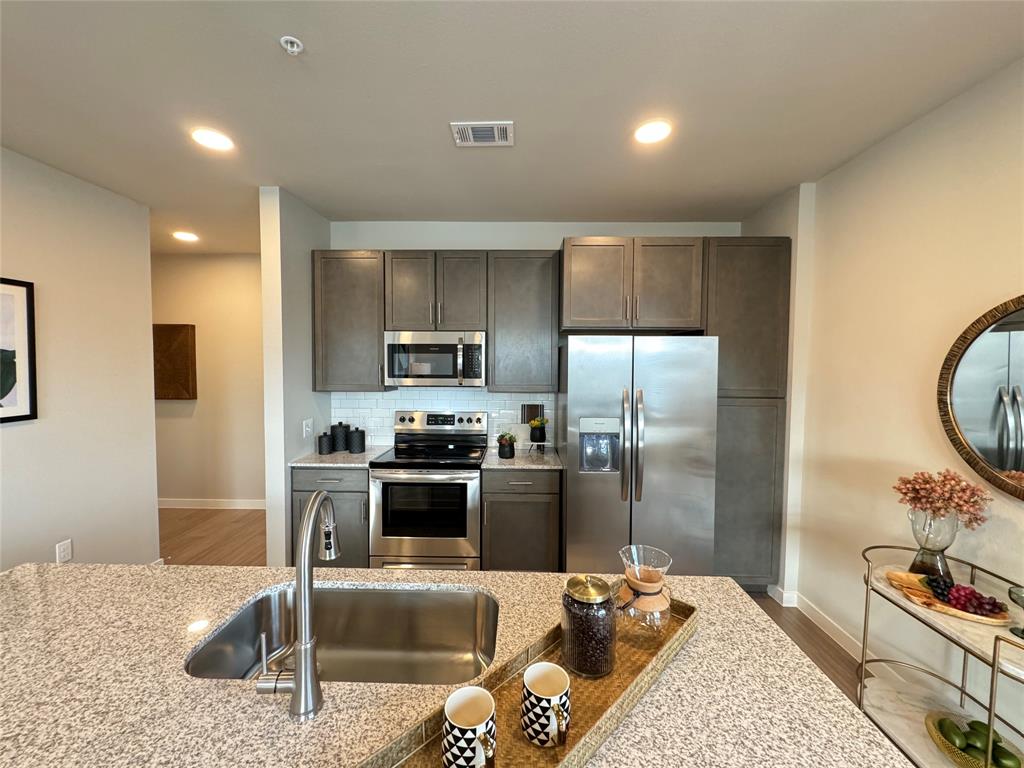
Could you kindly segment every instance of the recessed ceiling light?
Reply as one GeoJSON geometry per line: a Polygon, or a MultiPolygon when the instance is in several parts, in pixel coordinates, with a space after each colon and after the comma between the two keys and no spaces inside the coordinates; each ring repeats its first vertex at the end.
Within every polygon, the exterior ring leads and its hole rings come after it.
{"type": "Polygon", "coordinates": [[[641,143],[653,143],[661,141],[668,137],[672,130],[671,124],[664,120],[653,120],[644,123],[637,128],[634,134],[635,139],[641,143]]]}
{"type": "Polygon", "coordinates": [[[194,141],[205,147],[218,151],[227,151],[233,149],[235,145],[231,139],[224,134],[209,128],[197,128],[192,131],[191,135],[194,141]]]}
{"type": "Polygon", "coordinates": [[[191,232],[183,231],[176,231],[172,233],[174,238],[181,241],[190,242],[195,242],[199,240],[199,237],[195,234],[191,232]]]}
{"type": "Polygon", "coordinates": [[[297,56],[304,51],[304,45],[300,39],[290,35],[286,35],[281,37],[279,42],[283,49],[291,56],[297,56]]]}

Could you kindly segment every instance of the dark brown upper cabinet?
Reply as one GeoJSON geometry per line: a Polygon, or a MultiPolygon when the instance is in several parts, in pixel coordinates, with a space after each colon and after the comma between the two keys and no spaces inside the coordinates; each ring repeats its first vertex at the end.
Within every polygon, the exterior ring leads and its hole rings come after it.
{"type": "Polygon", "coordinates": [[[567,329],[698,329],[702,327],[702,309],[704,254],[704,241],[700,238],[640,238],[584,237],[566,239],[563,246],[561,327],[567,329]]]}
{"type": "Polygon", "coordinates": [[[704,248],[702,238],[634,238],[632,328],[665,329],[698,329],[702,327],[702,308],[704,248]]]}
{"type": "Polygon", "coordinates": [[[437,307],[435,321],[437,330],[485,330],[487,326],[487,256],[485,252],[463,251],[441,251],[436,254],[436,287],[437,307]]]}
{"type": "Polygon", "coordinates": [[[384,279],[384,257],[381,251],[313,251],[313,325],[314,389],[318,391],[369,391],[383,389],[384,279]]]}
{"type": "Polygon", "coordinates": [[[628,304],[632,296],[633,239],[614,237],[582,237],[565,239],[563,247],[562,274],[562,306],[561,323],[563,328],[574,329],[629,328],[631,317],[628,304]]]}
{"type": "Polygon", "coordinates": [[[707,335],[719,337],[719,396],[737,398],[786,398],[788,357],[791,242],[789,238],[711,238],[708,242],[707,311],[707,335]]]}
{"type": "Polygon", "coordinates": [[[484,330],[486,325],[486,253],[471,251],[386,251],[385,256],[385,286],[386,330],[484,330]]]}
{"type": "Polygon", "coordinates": [[[387,330],[433,330],[435,326],[435,254],[431,251],[387,251],[385,255],[385,321],[387,330]]]}
{"type": "Polygon", "coordinates": [[[487,389],[498,392],[555,392],[558,384],[558,251],[501,251],[488,253],[487,389]]]}

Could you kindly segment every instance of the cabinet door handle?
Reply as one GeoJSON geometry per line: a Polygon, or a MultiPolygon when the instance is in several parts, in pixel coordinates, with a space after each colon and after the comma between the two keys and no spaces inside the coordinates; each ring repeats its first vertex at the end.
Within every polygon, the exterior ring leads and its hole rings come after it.
{"type": "Polygon", "coordinates": [[[428,324],[433,326],[433,302],[428,300],[428,324]]]}
{"type": "Polygon", "coordinates": [[[640,294],[636,294],[634,302],[634,320],[639,321],[640,319],[640,294]]]}
{"type": "Polygon", "coordinates": [[[320,484],[331,483],[337,483],[341,482],[340,480],[336,479],[318,479],[317,478],[316,483],[320,484]]]}
{"type": "Polygon", "coordinates": [[[626,294],[625,299],[625,320],[630,321],[630,296],[626,294]]]}
{"type": "Polygon", "coordinates": [[[508,486],[509,485],[526,486],[533,485],[533,481],[507,481],[508,486]]]}
{"type": "Polygon", "coordinates": [[[437,321],[438,327],[443,324],[442,316],[443,318],[442,309],[442,302],[438,301],[437,304],[437,321]]]}
{"type": "Polygon", "coordinates": [[[483,506],[483,513],[482,524],[485,529],[488,525],[488,505],[486,501],[483,506]]]}
{"type": "Polygon", "coordinates": [[[365,523],[368,522],[368,503],[366,499],[361,500],[361,522],[365,523]]]}

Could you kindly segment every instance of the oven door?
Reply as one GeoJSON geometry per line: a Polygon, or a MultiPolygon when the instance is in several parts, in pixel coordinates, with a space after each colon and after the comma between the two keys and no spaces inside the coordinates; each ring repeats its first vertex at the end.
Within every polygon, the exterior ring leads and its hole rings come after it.
{"type": "Polygon", "coordinates": [[[384,384],[388,386],[484,386],[483,363],[485,353],[483,332],[407,332],[389,331],[384,334],[385,364],[384,384]]]}
{"type": "Polygon", "coordinates": [[[480,554],[480,472],[476,470],[434,470],[372,469],[370,473],[370,556],[375,557],[427,557],[478,558],[480,554]]]}

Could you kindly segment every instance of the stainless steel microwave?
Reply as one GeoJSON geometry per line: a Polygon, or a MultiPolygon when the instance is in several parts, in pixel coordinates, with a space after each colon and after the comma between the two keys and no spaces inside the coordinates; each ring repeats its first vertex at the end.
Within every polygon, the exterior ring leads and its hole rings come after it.
{"type": "Polygon", "coordinates": [[[390,331],[384,333],[385,367],[384,383],[388,386],[425,386],[482,387],[486,384],[484,371],[485,349],[485,333],[478,331],[457,332],[415,331],[390,331]]]}

